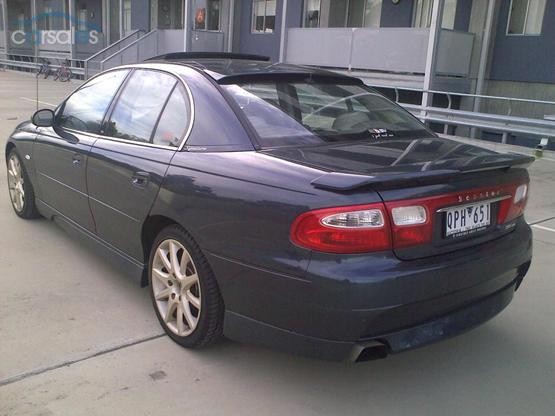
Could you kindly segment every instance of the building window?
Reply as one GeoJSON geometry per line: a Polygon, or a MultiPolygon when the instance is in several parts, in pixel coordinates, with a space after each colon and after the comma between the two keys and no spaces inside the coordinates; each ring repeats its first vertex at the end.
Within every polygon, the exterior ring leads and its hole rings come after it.
{"type": "Polygon", "coordinates": [[[196,0],[194,8],[195,12],[194,17],[194,26],[195,30],[220,31],[220,24],[221,0],[196,0]]]}
{"type": "Polygon", "coordinates": [[[540,35],[542,31],[542,26],[547,0],[512,0],[511,3],[508,23],[507,28],[507,34],[512,35],[540,35]]]}
{"type": "Polygon", "coordinates": [[[24,13],[20,13],[19,15],[18,13],[17,24],[17,30],[22,31],[26,30],[25,29],[25,21],[26,21],[24,13]]]}
{"type": "Polygon", "coordinates": [[[125,36],[129,33],[131,32],[131,21],[132,9],[131,0],[124,0],[123,5],[123,36],[125,36]]]}
{"type": "Polygon", "coordinates": [[[303,27],[308,28],[314,28],[320,26],[320,0],[305,0],[304,5],[303,23],[303,27]]]}
{"type": "Polygon", "coordinates": [[[382,0],[305,0],[304,4],[303,27],[309,28],[320,27],[379,27],[381,18],[382,0]]]}
{"type": "Polygon", "coordinates": [[[53,14],[52,7],[48,6],[44,6],[37,17],[37,25],[39,30],[54,30],[54,21],[53,23],[54,18],[53,14]]]}
{"type": "Polygon", "coordinates": [[[78,18],[77,25],[77,31],[87,31],[88,27],[88,21],[87,23],[88,15],[87,10],[85,6],[81,6],[83,7],[78,11],[77,20],[78,18]]]}
{"type": "Polygon", "coordinates": [[[252,32],[255,33],[273,33],[275,30],[276,6],[277,0],[253,0],[252,32]]]}
{"type": "MultiPolygon", "coordinates": [[[[431,24],[433,5],[433,0],[416,0],[414,8],[413,23],[413,27],[422,28],[429,28],[431,24]]],[[[445,0],[441,28],[446,29],[453,30],[455,25],[455,21],[457,5],[457,0],[445,0]]]]}

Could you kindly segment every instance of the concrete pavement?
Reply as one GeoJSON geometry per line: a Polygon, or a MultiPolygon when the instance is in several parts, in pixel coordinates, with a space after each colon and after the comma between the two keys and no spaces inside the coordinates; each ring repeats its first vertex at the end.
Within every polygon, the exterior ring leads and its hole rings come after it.
{"type": "MultiPolygon", "coordinates": [[[[0,415],[161,415],[173,412],[184,415],[549,415],[555,414],[555,261],[555,157],[547,155],[531,167],[532,191],[527,220],[538,223],[534,226],[535,256],[531,270],[512,304],[500,315],[482,327],[454,339],[383,360],[353,365],[318,361],[228,342],[201,352],[185,350],[164,336],[154,315],[146,289],[141,289],[47,220],[22,221],[13,214],[7,194],[5,173],[0,175],[0,415]]],[[[0,72],[0,147],[16,124],[34,112],[34,78],[20,73],[0,72]]],[[[75,86],[48,81],[41,81],[39,100],[54,105],[75,86]]]]}

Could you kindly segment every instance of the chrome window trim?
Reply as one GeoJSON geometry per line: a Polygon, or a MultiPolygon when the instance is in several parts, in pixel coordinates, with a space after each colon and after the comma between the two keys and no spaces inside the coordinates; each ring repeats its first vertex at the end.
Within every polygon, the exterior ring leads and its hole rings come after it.
{"type": "Polygon", "coordinates": [[[190,115],[189,124],[183,137],[178,147],[160,145],[132,140],[123,139],[110,136],[106,136],[98,133],[88,132],[61,127],[64,130],[73,133],[86,135],[90,137],[107,140],[111,140],[123,143],[134,144],[140,145],[145,147],[149,147],[176,151],[180,152],[184,147],[192,131],[195,117],[195,110],[194,99],[190,88],[184,80],[179,75],[167,70],[149,67],[139,66],[127,66],[117,67],[97,74],[70,94],[62,103],[62,104],[72,95],[93,79],[102,74],[118,70],[127,69],[134,70],[132,69],[150,70],[163,72],[170,75],[175,78],[177,82],[181,84],[185,89],[187,97],[189,101],[190,111],[190,115]]]}
{"type": "Polygon", "coordinates": [[[133,144],[142,146],[147,147],[163,149],[176,151],[180,151],[178,147],[159,145],[154,144],[150,143],[124,139],[108,136],[102,135],[97,133],[89,132],[85,132],[68,128],[64,128],[64,131],[67,131],[71,133],[85,135],[95,139],[118,142],[126,144],[133,144]]]}
{"type": "Polygon", "coordinates": [[[453,205],[439,209],[435,212],[440,213],[445,212],[452,209],[457,208],[462,208],[464,207],[482,203],[493,203],[501,201],[512,198],[512,195],[503,195],[498,197],[487,199],[482,200],[478,200],[471,202],[465,201],[464,203],[453,205]]]}

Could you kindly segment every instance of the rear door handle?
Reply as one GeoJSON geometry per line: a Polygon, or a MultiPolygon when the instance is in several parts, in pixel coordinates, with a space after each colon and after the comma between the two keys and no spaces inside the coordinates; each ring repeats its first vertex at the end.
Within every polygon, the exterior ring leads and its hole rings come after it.
{"type": "Polygon", "coordinates": [[[74,154],[72,158],[72,164],[74,167],[78,167],[82,165],[82,156],[78,154],[74,154]]]}
{"type": "Polygon", "coordinates": [[[147,186],[149,182],[150,176],[151,175],[147,172],[135,172],[131,179],[131,182],[134,186],[143,188],[147,186]]]}

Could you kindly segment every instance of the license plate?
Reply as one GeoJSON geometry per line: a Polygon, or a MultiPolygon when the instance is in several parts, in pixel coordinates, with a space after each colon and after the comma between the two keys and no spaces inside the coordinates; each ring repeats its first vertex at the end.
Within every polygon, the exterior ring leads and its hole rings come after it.
{"type": "Polygon", "coordinates": [[[450,208],[446,210],[445,233],[445,237],[463,237],[480,231],[486,228],[490,225],[490,203],[479,203],[450,208]]]}

